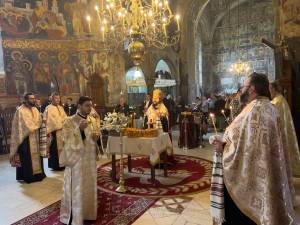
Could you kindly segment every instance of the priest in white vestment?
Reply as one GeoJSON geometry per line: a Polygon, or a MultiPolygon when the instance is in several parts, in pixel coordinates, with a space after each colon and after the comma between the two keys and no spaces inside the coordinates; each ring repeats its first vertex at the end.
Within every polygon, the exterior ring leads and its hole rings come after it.
{"type": "Polygon", "coordinates": [[[62,130],[63,124],[67,116],[65,112],[63,107],[60,104],[60,97],[58,93],[53,93],[52,96],[52,103],[46,107],[43,117],[46,125],[46,129],[47,135],[51,141],[49,148],[49,153],[50,155],[48,161],[48,167],[54,170],[59,171],[64,169],[63,165],[59,164],[59,160],[63,147],[63,139],[62,130]]]}
{"type": "Polygon", "coordinates": [[[300,177],[300,155],[298,142],[295,129],[293,120],[289,105],[285,98],[284,97],[280,92],[280,87],[278,83],[279,82],[274,82],[270,84],[270,91],[272,99],[272,105],[273,103],[276,107],[280,115],[280,119],[282,132],[285,137],[287,141],[289,157],[292,171],[292,175],[296,177],[300,177]]]}
{"type": "Polygon", "coordinates": [[[83,96],[78,99],[78,110],[76,114],[66,119],[63,128],[64,148],[60,160],[65,166],[64,183],[64,187],[60,213],[60,221],[65,224],[82,225],[84,220],[96,220],[97,216],[97,171],[96,154],[98,146],[97,142],[99,138],[99,120],[96,120],[93,116],[89,115],[91,111],[92,105],[91,98],[83,96]]]}

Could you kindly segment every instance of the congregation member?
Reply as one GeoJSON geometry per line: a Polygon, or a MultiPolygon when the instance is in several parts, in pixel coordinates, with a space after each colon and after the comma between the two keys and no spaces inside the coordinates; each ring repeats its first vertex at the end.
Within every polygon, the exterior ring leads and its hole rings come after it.
{"type": "Polygon", "coordinates": [[[72,104],[73,99],[70,97],[68,97],[65,104],[64,105],[64,110],[67,115],[67,116],[71,116],[75,114],[77,110],[77,109],[76,105],[72,104]]]}
{"type": "Polygon", "coordinates": [[[52,94],[48,95],[48,99],[42,104],[41,109],[41,111],[43,114],[48,105],[50,105],[52,101],[52,95],[50,95],[52,94]]]}
{"type": "Polygon", "coordinates": [[[97,220],[97,165],[96,161],[97,143],[99,139],[99,133],[94,128],[100,126],[99,121],[94,118],[94,115],[90,115],[92,108],[92,99],[86,96],[81,96],[78,101],[78,110],[76,114],[66,119],[63,128],[63,135],[65,142],[63,153],[60,161],[65,165],[63,194],[60,211],[60,221],[65,224],[72,225],[83,225],[85,220],[97,220]]]}
{"type": "Polygon", "coordinates": [[[33,183],[31,182],[42,181],[46,177],[44,171],[43,165],[43,161],[40,155],[39,146],[39,129],[41,125],[42,121],[41,115],[35,106],[35,96],[31,93],[27,93],[24,97],[24,103],[19,107],[17,109],[12,122],[11,137],[10,152],[10,161],[12,166],[16,167],[16,180],[23,181],[27,183],[33,183]]]}
{"type": "Polygon", "coordinates": [[[58,93],[53,93],[51,97],[52,101],[50,105],[47,106],[43,115],[43,118],[45,122],[47,135],[50,139],[49,156],[48,163],[48,167],[54,170],[63,170],[64,168],[59,162],[59,158],[63,148],[63,139],[62,130],[63,124],[67,116],[65,112],[63,107],[60,104],[60,97],[58,93]]]}
{"type": "Polygon", "coordinates": [[[280,119],[280,115],[277,110],[270,102],[269,84],[267,76],[260,74],[254,73],[245,80],[241,95],[241,101],[246,103],[245,107],[242,111],[233,121],[226,130],[223,139],[217,138],[213,141],[214,147],[216,152],[214,161],[211,194],[212,216],[216,224],[231,225],[244,225],[267,224],[273,225],[296,224],[295,215],[293,207],[293,197],[294,191],[291,181],[291,176],[288,161],[284,153],[288,150],[281,131],[280,119]]]}
{"type": "Polygon", "coordinates": [[[293,120],[290,109],[289,104],[281,93],[281,88],[278,82],[272,82],[270,85],[270,91],[272,99],[272,105],[273,103],[276,107],[280,115],[281,129],[287,143],[288,148],[287,148],[290,160],[291,167],[293,176],[298,177],[300,177],[300,158],[299,147],[295,130],[293,120]]]}
{"type": "Polygon", "coordinates": [[[142,107],[142,111],[144,115],[145,115],[148,109],[151,105],[152,103],[152,99],[150,94],[148,94],[147,93],[146,98],[143,103],[142,107]]]}
{"type": "Polygon", "coordinates": [[[129,106],[126,102],[124,96],[121,96],[119,102],[119,104],[115,107],[114,111],[115,109],[115,112],[119,113],[123,113],[127,116],[129,116],[130,112],[130,110],[129,106]]]}
{"type": "Polygon", "coordinates": [[[146,113],[146,117],[144,127],[147,128],[162,128],[163,132],[168,132],[169,130],[169,124],[168,119],[169,113],[165,105],[163,104],[162,99],[163,95],[161,90],[157,89],[153,90],[153,95],[152,104],[148,109],[146,113]]]}
{"type": "Polygon", "coordinates": [[[42,108],[41,99],[38,97],[36,97],[35,102],[35,106],[38,110],[41,114],[42,112],[42,108]]]}

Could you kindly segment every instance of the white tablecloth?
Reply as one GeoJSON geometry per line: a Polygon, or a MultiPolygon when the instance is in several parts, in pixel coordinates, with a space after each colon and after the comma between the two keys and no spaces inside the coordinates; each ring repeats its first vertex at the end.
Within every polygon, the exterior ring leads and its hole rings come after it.
{"type": "MultiPolygon", "coordinates": [[[[150,163],[153,165],[159,163],[160,159],[160,153],[166,151],[168,155],[171,155],[173,151],[172,143],[168,134],[169,133],[163,133],[158,136],[159,137],[151,138],[130,138],[126,136],[122,137],[123,139],[123,153],[125,154],[138,155],[145,155],[150,156],[150,163]]],[[[114,153],[119,154],[120,152],[120,137],[110,136],[108,137],[107,148],[107,153],[114,153]]]]}

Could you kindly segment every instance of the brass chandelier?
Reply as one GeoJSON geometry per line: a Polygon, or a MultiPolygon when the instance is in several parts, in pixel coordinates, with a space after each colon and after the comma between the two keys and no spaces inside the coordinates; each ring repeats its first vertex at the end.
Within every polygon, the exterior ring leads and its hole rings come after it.
{"type": "Polygon", "coordinates": [[[145,51],[145,46],[149,47],[153,47],[161,49],[177,44],[180,37],[180,15],[174,15],[170,8],[168,0],[98,0],[94,6],[94,8],[86,18],[88,24],[89,36],[98,40],[107,48],[111,50],[118,48],[123,47],[126,42],[129,43],[128,48],[128,52],[136,66],[140,65],[145,51]]]}

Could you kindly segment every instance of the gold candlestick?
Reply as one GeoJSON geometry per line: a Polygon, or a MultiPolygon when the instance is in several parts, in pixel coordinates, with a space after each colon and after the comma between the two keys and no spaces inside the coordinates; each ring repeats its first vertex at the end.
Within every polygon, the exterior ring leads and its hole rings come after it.
{"type": "Polygon", "coordinates": [[[125,193],[127,191],[124,184],[125,184],[124,176],[124,172],[123,157],[123,139],[122,137],[123,131],[124,130],[120,129],[120,154],[121,152],[120,161],[120,170],[119,185],[117,189],[115,190],[120,193],[125,193]]]}

